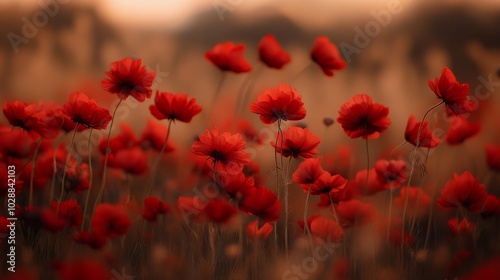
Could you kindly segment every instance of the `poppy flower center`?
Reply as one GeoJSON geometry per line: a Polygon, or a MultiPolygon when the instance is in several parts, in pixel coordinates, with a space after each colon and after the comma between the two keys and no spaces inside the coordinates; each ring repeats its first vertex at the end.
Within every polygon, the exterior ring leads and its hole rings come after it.
{"type": "Polygon", "coordinates": [[[222,162],[224,164],[228,163],[227,162],[226,157],[225,159],[224,153],[218,150],[214,150],[210,153],[210,158],[211,156],[213,158],[213,162],[222,162]]]}

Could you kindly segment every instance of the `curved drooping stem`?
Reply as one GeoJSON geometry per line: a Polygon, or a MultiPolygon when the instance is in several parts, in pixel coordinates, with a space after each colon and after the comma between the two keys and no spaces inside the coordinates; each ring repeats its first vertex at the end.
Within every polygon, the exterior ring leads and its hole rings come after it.
{"type": "Polygon", "coordinates": [[[173,121],[173,119],[169,119],[166,137],[164,142],[155,162],[152,167],[152,173],[150,182],[147,189],[147,196],[150,196],[152,190],[152,186],[154,185],[156,175],[158,168],[160,162],[164,152],[168,144],[169,137],[171,129],[171,125],[173,121]]]}
{"type": "MultiPolygon", "coordinates": [[[[417,138],[415,148],[413,153],[411,169],[410,168],[410,173],[408,177],[408,182],[407,186],[409,187],[411,186],[411,182],[414,171],[417,158],[417,154],[420,142],[421,131],[426,117],[431,111],[439,106],[445,102],[441,101],[433,106],[427,110],[422,119],[420,123],[419,128],[417,134],[417,138]]],[[[406,192],[405,196],[405,200],[403,208],[402,221],[402,225],[401,234],[402,238],[404,236],[405,222],[407,207],[409,196],[409,192],[406,192]]],[[[402,242],[401,245],[401,250],[403,253],[404,247],[404,242],[402,242]]]]}

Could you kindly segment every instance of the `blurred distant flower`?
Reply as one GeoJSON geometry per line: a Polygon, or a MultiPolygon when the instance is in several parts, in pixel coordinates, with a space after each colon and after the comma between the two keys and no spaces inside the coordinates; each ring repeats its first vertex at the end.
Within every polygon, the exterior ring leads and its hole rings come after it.
{"type": "Polygon", "coordinates": [[[156,222],[158,214],[159,215],[165,214],[169,211],[170,207],[167,203],[160,201],[158,198],[154,197],[147,197],[144,201],[144,208],[142,216],[145,219],[150,222],[156,222]]]}
{"type": "Polygon", "coordinates": [[[264,187],[256,187],[251,189],[247,196],[239,203],[239,209],[246,213],[254,215],[262,219],[267,222],[273,222],[279,219],[282,207],[282,203],[278,200],[276,194],[269,190],[264,187]]]}
{"type": "Polygon", "coordinates": [[[500,146],[488,145],[487,144],[485,148],[486,152],[487,163],[490,168],[496,171],[500,171],[500,146]]]}
{"type": "Polygon", "coordinates": [[[235,44],[229,41],[224,43],[220,43],[216,45],[209,51],[205,52],[205,58],[211,62],[221,70],[224,71],[230,71],[236,73],[243,73],[251,71],[252,68],[249,62],[245,60],[244,55],[245,46],[242,44],[235,44]]]}
{"type": "Polygon", "coordinates": [[[472,212],[479,212],[481,209],[487,197],[485,185],[479,183],[477,178],[472,175],[469,171],[467,171],[460,175],[455,173],[453,178],[447,182],[444,188],[441,192],[441,196],[437,200],[437,204],[444,209],[453,209],[459,207],[463,207],[472,212]]]}
{"type": "Polygon", "coordinates": [[[316,38],[312,47],[311,52],[311,59],[321,67],[324,73],[328,76],[333,76],[333,70],[340,70],[345,69],[346,63],[341,57],[337,48],[334,44],[330,42],[328,38],[324,36],[321,36],[316,38]]]}
{"type": "Polygon", "coordinates": [[[480,132],[481,128],[481,124],[479,123],[468,122],[464,117],[458,116],[453,116],[451,122],[450,127],[447,133],[446,140],[450,145],[457,145],[463,143],[467,139],[472,137],[476,135],[480,132]]]}
{"type": "Polygon", "coordinates": [[[127,232],[131,225],[130,219],[125,212],[125,210],[122,206],[118,205],[113,205],[106,203],[100,203],[96,208],[91,220],[91,226],[95,233],[108,238],[112,238],[123,235],[127,232]]]}
{"type": "Polygon", "coordinates": [[[258,45],[259,57],[262,62],[271,68],[281,69],[284,65],[290,62],[290,56],[287,52],[282,49],[280,45],[276,39],[273,35],[265,35],[261,40],[258,45]]]}
{"type": "Polygon", "coordinates": [[[259,239],[266,240],[273,230],[273,226],[268,223],[264,223],[259,229],[259,222],[260,221],[256,220],[255,221],[248,223],[247,227],[246,228],[247,235],[250,240],[255,240],[259,239]]]}

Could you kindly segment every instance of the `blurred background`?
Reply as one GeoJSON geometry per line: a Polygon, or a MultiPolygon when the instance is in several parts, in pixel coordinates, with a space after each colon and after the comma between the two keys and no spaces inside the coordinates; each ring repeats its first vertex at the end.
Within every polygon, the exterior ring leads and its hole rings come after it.
{"type": "MultiPolygon", "coordinates": [[[[203,106],[209,106],[221,76],[220,71],[204,59],[204,53],[217,43],[228,41],[246,44],[246,56],[253,66],[253,74],[229,74],[222,87],[221,99],[213,109],[222,121],[231,110],[220,110],[240,89],[246,75],[252,75],[253,97],[264,89],[285,82],[291,83],[301,94],[308,110],[307,125],[318,135],[323,135],[322,118],[328,115],[336,118],[339,107],[356,93],[368,93],[376,101],[390,107],[393,124],[379,143],[397,145],[402,141],[407,118],[411,113],[419,117],[437,101],[427,85],[427,80],[438,76],[444,66],[450,67],[460,82],[470,84],[471,94],[482,105],[472,117],[484,121],[484,125],[497,127],[498,110],[488,110],[498,104],[500,56],[500,2],[492,0],[474,1],[378,0],[324,1],[203,0],[169,1],[147,0],[37,0],[29,1],[1,0],[0,5],[0,101],[20,100],[34,102],[50,100],[61,104],[73,90],[82,90],[108,108],[117,97],[103,91],[99,84],[110,63],[128,56],[142,58],[144,64],[158,73],[153,89],[191,94],[203,106]],[[340,48],[341,56],[349,63],[344,71],[336,72],[333,78],[326,77],[316,65],[311,66],[309,54],[314,37],[325,35],[340,48]],[[265,69],[258,60],[257,45],[261,37],[273,33],[286,51],[290,52],[292,61],[280,71],[265,69]]],[[[134,114],[120,118],[140,130],[150,116],[148,106],[154,100],[147,100],[145,105],[131,104],[134,114]]],[[[188,133],[181,123],[174,138],[192,137],[206,128],[203,120],[195,120],[188,133]]],[[[327,138],[335,143],[350,141],[335,125],[327,138]]],[[[500,135],[497,129],[483,129],[482,138],[499,143],[500,135]]],[[[257,117],[248,115],[257,126],[261,125],[257,117]]],[[[433,122],[443,122],[442,118],[435,116],[433,122]]]]}

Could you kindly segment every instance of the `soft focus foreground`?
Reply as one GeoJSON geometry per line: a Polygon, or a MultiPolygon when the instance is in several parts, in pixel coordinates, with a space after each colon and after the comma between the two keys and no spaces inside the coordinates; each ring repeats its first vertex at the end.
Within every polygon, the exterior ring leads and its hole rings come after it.
{"type": "Polygon", "coordinates": [[[500,178],[499,79],[500,60],[499,8],[496,2],[440,4],[424,1],[361,1],[357,4],[306,5],[298,2],[268,4],[260,1],[194,1],[184,4],[166,3],[153,5],[150,0],[139,6],[130,1],[52,1],[19,4],[10,0],[0,5],[4,44],[0,46],[0,80],[3,115],[0,127],[0,169],[2,205],[0,212],[1,279],[479,279],[497,279],[500,274],[500,178]]]}

